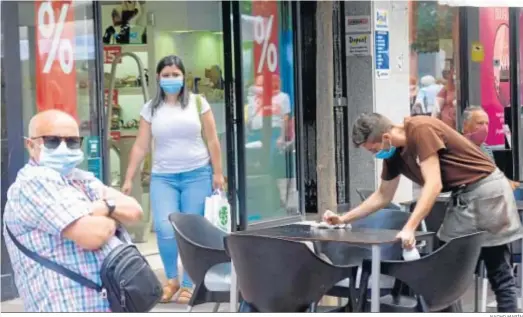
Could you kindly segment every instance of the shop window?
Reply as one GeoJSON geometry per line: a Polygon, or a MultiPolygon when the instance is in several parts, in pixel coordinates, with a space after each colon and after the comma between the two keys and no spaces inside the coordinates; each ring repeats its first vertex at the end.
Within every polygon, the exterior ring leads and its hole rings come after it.
{"type": "Polygon", "coordinates": [[[458,58],[459,54],[458,43],[458,9],[447,6],[440,5],[435,1],[409,1],[409,27],[410,33],[409,37],[410,49],[410,99],[411,115],[431,115],[439,118],[454,128],[457,126],[456,113],[458,106],[457,98],[458,58]]]}
{"type": "Polygon", "coordinates": [[[485,143],[493,149],[501,149],[505,148],[504,109],[510,106],[510,67],[509,24],[508,20],[509,8],[481,7],[479,8],[471,8],[468,12],[467,18],[468,40],[471,45],[470,61],[468,67],[469,89],[468,94],[469,104],[482,107],[489,116],[489,132],[485,143]]]}
{"type": "MultiPolygon", "coordinates": [[[[98,127],[96,117],[95,49],[93,27],[94,23],[92,1],[76,1],[72,3],[68,1],[20,1],[18,7],[19,23],[20,49],[22,84],[22,94],[23,124],[26,129],[29,121],[37,112],[49,109],[59,109],[69,113],[79,121],[81,135],[88,141],[84,141],[84,150],[87,154],[87,147],[95,143],[99,145],[98,127]]],[[[88,164],[89,160],[85,160],[80,167],[84,169],[89,169],[101,178],[101,166],[98,155],[96,164],[88,164]]]]}
{"type": "Polygon", "coordinates": [[[294,91],[293,33],[290,2],[258,1],[242,1],[240,7],[241,16],[243,76],[245,103],[245,127],[246,205],[249,222],[278,218],[298,214],[298,196],[296,188],[296,159],[294,125],[295,102],[294,91]]]}

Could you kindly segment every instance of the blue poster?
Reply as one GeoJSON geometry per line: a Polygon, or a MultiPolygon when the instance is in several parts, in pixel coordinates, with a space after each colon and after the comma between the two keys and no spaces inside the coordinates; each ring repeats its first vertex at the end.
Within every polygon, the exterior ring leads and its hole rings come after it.
{"type": "Polygon", "coordinates": [[[98,136],[91,136],[87,138],[86,154],[87,158],[88,171],[94,174],[94,176],[101,180],[102,180],[101,154],[100,145],[100,141],[98,136]]]}
{"type": "Polygon", "coordinates": [[[384,79],[389,78],[390,74],[390,50],[389,31],[375,31],[375,59],[376,79],[384,79]]]}

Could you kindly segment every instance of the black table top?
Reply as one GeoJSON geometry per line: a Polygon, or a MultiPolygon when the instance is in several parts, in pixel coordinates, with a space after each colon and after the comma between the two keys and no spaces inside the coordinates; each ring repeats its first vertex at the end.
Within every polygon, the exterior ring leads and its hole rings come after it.
{"type": "MultiPolygon", "coordinates": [[[[235,232],[231,234],[246,235],[255,235],[292,240],[311,241],[334,242],[342,242],[361,245],[371,245],[392,243],[398,241],[396,237],[399,231],[396,230],[361,228],[331,229],[311,227],[310,225],[300,224],[287,225],[263,229],[235,232]]],[[[416,232],[416,238],[419,240],[424,240],[432,237],[435,234],[432,232],[416,232]]]]}

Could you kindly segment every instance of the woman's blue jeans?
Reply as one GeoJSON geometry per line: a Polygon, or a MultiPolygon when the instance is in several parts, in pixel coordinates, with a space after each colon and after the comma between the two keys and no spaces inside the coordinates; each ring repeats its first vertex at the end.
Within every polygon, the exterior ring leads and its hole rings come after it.
{"type": "MultiPolygon", "coordinates": [[[[204,215],[205,198],[212,194],[212,169],[210,165],[205,166],[191,171],[173,174],[155,173],[151,174],[150,195],[154,227],[157,237],[157,241],[161,258],[163,263],[166,275],[168,279],[178,279],[178,270],[177,265],[178,251],[173,228],[168,218],[171,213],[178,212],[204,215]]],[[[185,272],[181,283],[182,287],[190,287],[192,283],[185,272]]]]}

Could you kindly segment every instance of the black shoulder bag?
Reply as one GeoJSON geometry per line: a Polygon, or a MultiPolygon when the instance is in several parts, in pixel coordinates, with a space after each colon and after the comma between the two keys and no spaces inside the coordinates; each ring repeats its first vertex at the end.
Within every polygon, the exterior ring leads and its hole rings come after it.
{"type": "Polygon", "coordinates": [[[111,250],[102,263],[100,274],[102,285],[98,285],[89,279],[33,252],[20,243],[6,226],[7,232],[13,242],[23,254],[47,268],[56,272],[86,287],[96,290],[103,297],[108,299],[112,312],[149,312],[159,301],[162,295],[162,288],[160,282],[144,257],[133,244],[124,243],[111,250]]]}

